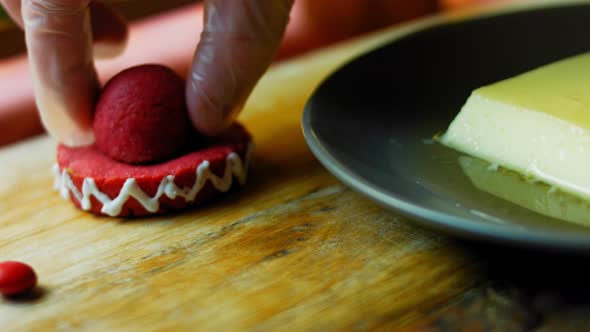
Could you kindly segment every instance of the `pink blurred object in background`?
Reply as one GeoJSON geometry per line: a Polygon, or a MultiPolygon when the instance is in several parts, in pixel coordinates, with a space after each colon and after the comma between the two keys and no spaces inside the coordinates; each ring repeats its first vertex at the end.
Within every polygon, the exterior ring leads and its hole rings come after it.
{"type": "MultiPolygon", "coordinates": [[[[299,0],[294,7],[284,41],[277,55],[276,60],[288,58],[344,39],[398,22],[429,14],[440,8],[451,9],[478,2],[490,2],[495,0],[443,0],[439,3],[435,0],[371,0],[307,1],[299,0]]],[[[97,60],[96,65],[102,84],[118,72],[130,66],[146,63],[159,63],[169,66],[183,76],[187,73],[202,27],[203,9],[201,5],[191,5],[135,22],[131,26],[127,48],[121,56],[111,60],[97,60]]],[[[23,55],[0,61],[0,145],[9,143],[44,132],[35,108],[32,85],[27,64],[26,56],[23,55]]]]}

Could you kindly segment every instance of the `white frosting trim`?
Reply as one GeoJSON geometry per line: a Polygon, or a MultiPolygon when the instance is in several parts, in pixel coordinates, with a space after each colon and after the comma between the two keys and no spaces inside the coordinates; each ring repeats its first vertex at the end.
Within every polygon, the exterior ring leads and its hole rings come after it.
{"type": "Polygon", "coordinates": [[[206,160],[200,163],[196,169],[196,180],[192,187],[179,188],[174,182],[174,175],[169,175],[163,178],[154,197],[151,197],[141,189],[134,178],[126,179],[117,197],[112,199],[98,189],[93,178],[84,178],[81,192],[74,184],[66,169],[60,170],[59,165],[54,165],[53,170],[55,178],[54,189],[59,191],[63,199],[69,199],[71,194],[80,202],[81,208],[86,211],[91,209],[92,205],[90,197],[93,196],[102,203],[101,213],[111,216],[119,215],[124,205],[130,197],[135,198],[148,212],[155,212],[159,210],[159,200],[163,194],[172,199],[182,197],[188,202],[193,201],[197,195],[209,180],[218,191],[225,192],[231,188],[234,175],[241,185],[245,184],[248,171],[248,167],[253,149],[253,145],[249,143],[244,163],[238,154],[234,152],[228,154],[226,158],[226,164],[224,173],[222,177],[216,176],[209,168],[210,163],[206,160]]]}

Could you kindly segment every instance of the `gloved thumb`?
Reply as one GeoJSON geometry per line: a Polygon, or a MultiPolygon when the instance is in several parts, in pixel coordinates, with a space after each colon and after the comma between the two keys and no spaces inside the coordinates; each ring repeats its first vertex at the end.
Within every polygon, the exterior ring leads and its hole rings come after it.
{"type": "Polygon", "coordinates": [[[205,24],[188,79],[186,90],[187,103],[193,124],[202,134],[215,135],[228,127],[239,112],[257,82],[268,67],[282,39],[294,0],[205,0],[205,24]]]}

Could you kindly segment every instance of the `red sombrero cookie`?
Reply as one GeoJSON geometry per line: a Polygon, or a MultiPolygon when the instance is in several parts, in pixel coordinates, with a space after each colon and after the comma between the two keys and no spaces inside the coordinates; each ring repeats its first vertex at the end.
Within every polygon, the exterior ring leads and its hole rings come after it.
{"type": "Polygon", "coordinates": [[[185,208],[218,196],[232,188],[236,184],[245,184],[252,147],[251,137],[243,126],[235,124],[224,134],[215,138],[204,138],[186,126],[189,122],[184,101],[184,85],[181,79],[165,67],[154,65],[148,65],[131,68],[115,76],[106,86],[97,105],[94,126],[97,144],[85,147],[70,147],[59,145],[57,151],[57,164],[54,170],[56,179],[55,186],[65,199],[69,199],[80,209],[110,216],[143,216],[185,208]]]}

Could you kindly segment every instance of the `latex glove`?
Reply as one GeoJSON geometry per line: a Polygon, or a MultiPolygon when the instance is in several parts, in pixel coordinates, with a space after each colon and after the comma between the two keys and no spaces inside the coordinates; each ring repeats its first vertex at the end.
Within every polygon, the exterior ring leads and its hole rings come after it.
{"type": "Polygon", "coordinates": [[[127,29],[123,19],[105,4],[97,1],[91,3],[87,0],[0,0],[13,20],[24,29],[35,94],[36,103],[45,126],[54,137],[69,145],[89,144],[93,141],[92,124],[93,107],[98,90],[98,82],[93,63],[93,52],[102,54],[106,49],[111,53],[117,49],[122,49],[127,35],[127,29]],[[93,51],[93,38],[97,41],[97,48],[93,51]]]}
{"type": "MultiPolygon", "coordinates": [[[[61,142],[73,146],[93,143],[92,124],[92,112],[99,88],[93,60],[98,50],[104,50],[106,45],[124,43],[127,32],[125,22],[103,2],[86,0],[0,0],[13,19],[24,28],[37,106],[44,125],[50,133],[61,142]],[[103,42],[93,48],[93,38],[103,42]]],[[[186,88],[187,103],[193,124],[198,130],[206,134],[215,134],[227,128],[241,108],[252,89],[269,64],[282,39],[293,0],[205,0],[205,27],[193,61],[186,88]]]]}
{"type": "Polygon", "coordinates": [[[216,134],[228,127],[241,109],[257,81],[268,67],[281,42],[294,0],[205,0],[205,24],[188,79],[186,89],[187,103],[193,124],[203,134],[216,134]]]}

